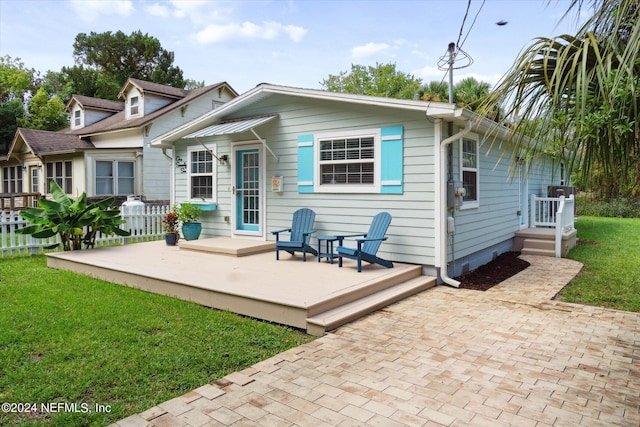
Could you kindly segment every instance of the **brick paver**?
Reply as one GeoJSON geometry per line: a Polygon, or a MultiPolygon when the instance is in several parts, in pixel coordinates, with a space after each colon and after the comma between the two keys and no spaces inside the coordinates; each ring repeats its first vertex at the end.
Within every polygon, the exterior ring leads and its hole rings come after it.
{"type": "Polygon", "coordinates": [[[640,314],[558,302],[551,299],[582,267],[572,260],[532,256],[522,256],[532,265],[519,274],[485,292],[437,287],[392,305],[314,341],[281,354],[115,424],[122,427],[143,425],[158,426],[358,426],[640,426],[640,314]]]}

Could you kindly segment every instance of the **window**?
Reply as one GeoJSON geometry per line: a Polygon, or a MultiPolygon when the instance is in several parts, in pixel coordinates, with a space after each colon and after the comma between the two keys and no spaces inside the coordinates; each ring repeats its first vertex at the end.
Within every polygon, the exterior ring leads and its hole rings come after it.
{"type": "Polygon", "coordinates": [[[39,191],[39,166],[31,166],[30,170],[31,172],[31,192],[34,193],[38,193],[39,191]]]}
{"type": "Polygon", "coordinates": [[[50,183],[53,179],[61,187],[66,194],[72,194],[72,161],[69,160],[65,161],[48,162],[46,165],[46,184],[47,192],[51,193],[50,183]]]}
{"type": "Polygon", "coordinates": [[[22,166],[12,166],[10,167],[3,167],[3,193],[19,193],[23,192],[22,181],[22,166]]]}
{"type": "Polygon", "coordinates": [[[461,170],[463,187],[465,190],[465,194],[463,198],[463,202],[472,202],[471,206],[466,207],[474,207],[473,202],[476,202],[475,206],[477,206],[478,198],[478,144],[476,140],[468,138],[464,138],[461,142],[461,170]]]}
{"type": "Polygon", "coordinates": [[[189,147],[188,152],[189,194],[189,199],[204,199],[215,200],[215,180],[216,164],[212,153],[215,146],[205,150],[203,147],[189,147]]]}
{"type": "Polygon", "coordinates": [[[403,194],[404,134],[402,125],[372,129],[319,134],[303,134],[297,136],[298,148],[298,193],[324,192],[331,193],[370,193],[403,194]]]}
{"type": "Polygon", "coordinates": [[[139,96],[135,96],[130,98],[130,111],[129,116],[134,116],[139,114],[139,96]]]}
{"type": "Polygon", "coordinates": [[[76,110],[75,112],[74,110],[74,126],[76,127],[80,127],[81,125],[81,112],[80,110],[76,110]]]}
{"type": "Polygon", "coordinates": [[[354,185],[365,184],[374,185],[374,137],[372,136],[360,137],[332,139],[323,139],[319,141],[320,185],[333,184],[350,184],[354,185]]]}
{"type": "Polygon", "coordinates": [[[128,195],[135,194],[135,169],[133,161],[121,161],[110,160],[106,161],[95,161],[95,196],[110,195],[128,195]]]}

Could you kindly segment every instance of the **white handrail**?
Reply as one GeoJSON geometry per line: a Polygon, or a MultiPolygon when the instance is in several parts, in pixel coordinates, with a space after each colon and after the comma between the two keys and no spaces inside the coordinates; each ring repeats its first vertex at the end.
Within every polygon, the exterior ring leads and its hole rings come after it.
{"type": "Polygon", "coordinates": [[[562,257],[562,238],[564,233],[574,228],[574,210],[575,200],[573,194],[568,197],[562,196],[558,198],[554,197],[539,197],[533,194],[531,197],[531,206],[530,225],[532,228],[543,227],[555,228],[555,257],[562,257]]]}

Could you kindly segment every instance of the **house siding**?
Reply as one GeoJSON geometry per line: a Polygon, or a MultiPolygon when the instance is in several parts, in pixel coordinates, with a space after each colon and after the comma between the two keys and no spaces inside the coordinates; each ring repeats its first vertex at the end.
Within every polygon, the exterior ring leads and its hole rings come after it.
{"type": "MultiPolygon", "coordinates": [[[[290,227],[292,214],[297,208],[308,207],[316,212],[316,235],[348,234],[367,231],[372,217],[380,211],[388,211],[393,218],[387,234],[389,238],[379,249],[380,256],[393,261],[420,264],[427,274],[437,274],[441,262],[447,262],[449,277],[457,277],[465,267],[473,269],[489,261],[497,254],[511,250],[515,233],[524,225],[522,212],[528,210],[527,202],[531,193],[546,194],[546,187],[554,182],[550,164],[543,166],[533,161],[526,179],[511,173],[511,154],[482,141],[484,136],[477,128],[469,136],[478,140],[478,203],[468,203],[459,209],[449,210],[439,204],[441,188],[436,188],[436,174],[440,174],[439,145],[434,140],[436,133],[434,120],[426,117],[424,112],[405,107],[381,106],[367,103],[353,104],[339,99],[320,99],[275,92],[252,100],[219,120],[225,120],[269,114],[278,114],[278,118],[258,127],[256,131],[278,158],[263,150],[267,181],[273,176],[281,176],[284,183],[283,192],[274,192],[266,185],[265,224],[261,238],[274,240],[269,231],[290,227]],[[339,193],[326,191],[327,187],[319,187],[315,159],[319,135],[338,138],[341,132],[359,131],[379,131],[381,152],[385,154],[381,167],[379,188],[376,181],[368,193],[339,193]],[[441,239],[438,209],[446,216],[451,215],[455,222],[455,233],[441,239]],[[446,245],[446,256],[441,260],[441,245],[446,245]],[[392,141],[385,152],[385,141],[392,141]]],[[[206,145],[215,144],[218,156],[229,155],[230,163],[217,166],[217,211],[203,213],[203,237],[233,236],[232,192],[234,167],[233,150],[243,144],[261,145],[252,132],[199,138],[206,145]]],[[[451,164],[451,179],[461,181],[460,142],[453,141],[450,158],[441,159],[445,166],[451,164]]],[[[175,202],[187,201],[187,175],[174,165],[175,179],[175,202]]],[[[182,139],[175,142],[176,155],[188,162],[187,147],[198,145],[195,140],[182,139]]],[[[203,125],[192,127],[191,132],[203,129],[203,125]]]]}
{"type": "MultiPolygon", "coordinates": [[[[170,130],[182,125],[211,110],[213,101],[226,102],[233,98],[227,90],[221,92],[213,91],[208,95],[193,100],[183,109],[179,108],[163,116],[161,120],[155,120],[148,133],[143,135],[143,151],[144,165],[142,173],[144,185],[143,194],[146,200],[170,200],[171,177],[167,172],[171,167],[170,161],[159,149],[150,147],[150,142],[156,137],[170,130]]],[[[186,152],[182,157],[186,159],[186,152]]]]}
{"type": "MultiPolygon", "coordinates": [[[[268,180],[273,175],[284,176],[284,191],[280,193],[266,192],[266,239],[274,239],[268,231],[290,227],[292,212],[301,207],[307,207],[316,211],[316,235],[366,232],[374,215],[381,211],[389,211],[394,218],[388,231],[389,240],[382,245],[379,252],[380,256],[396,261],[423,264],[433,264],[435,251],[435,208],[433,126],[421,112],[401,112],[369,106],[347,107],[329,101],[307,100],[303,102],[281,96],[273,96],[244,110],[242,116],[277,113],[280,118],[255,129],[279,158],[278,162],[269,152],[265,153],[268,180]],[[299,193],[298,188],[298,139],[299,135],[403,126],[404,169],[402,194],[373,193],[369,194],[313,193],[299,193]]],[[[223,220],[225,216],[232,216],[231,205],[232,166],[219,165],[217,175],[218,211],[203,213],[203,237],[230,236],[232,226],[223,220]]],[[[218,155],[227,154],[231,157],[231,144],[257,142],[252,134],[201,138],[202,143],[216,143],[218,155]]],[[[176,201],[185,201],[187,196],[186,174],[181,174],[176,168],[176,201]]],[[[195,143],[178,142],[175,154],[186,160],[186,147],[195,143]]]]}

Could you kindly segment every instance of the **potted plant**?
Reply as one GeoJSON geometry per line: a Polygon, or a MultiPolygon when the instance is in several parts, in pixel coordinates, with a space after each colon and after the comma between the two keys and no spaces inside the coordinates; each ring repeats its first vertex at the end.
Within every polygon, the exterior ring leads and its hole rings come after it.
{"type": "Polygon", "coordinates": [[[179,224],[178,214],[173,211],[169,211],[164,217],[162,221],[163,226],[165,233],[165,241],[167,245],[171,246],[175,246],[179,239],[179,234],[178,230],[179,224]]]}
{"type": "Polygon", "coordinates": [[[199,237],[202,229],[202,225],[199,221],[202,210],[198,205],[190,203],[183,203],[178,206],[173,206],[178,216],[178,220],[182,223],[182,233],[186,241],[187,240],[197,240],[199,237]]]}

